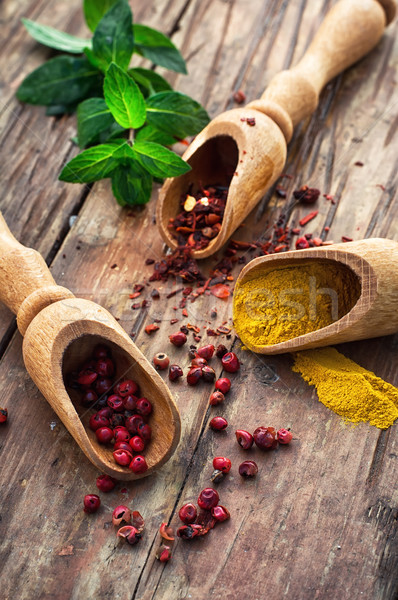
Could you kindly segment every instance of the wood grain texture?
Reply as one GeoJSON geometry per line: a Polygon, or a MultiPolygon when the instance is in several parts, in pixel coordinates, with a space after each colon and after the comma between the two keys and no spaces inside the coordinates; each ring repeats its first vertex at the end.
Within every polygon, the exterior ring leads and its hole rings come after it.
{"type": "MultiPolygon", "coordinates": [[[[0,495],[0,549],[3,568],[2,594],[6,599],[57,598],[184,599],[258,597],[330,600],[328,598],[394,600],[398,591],[397,520],[397,425],[384,432],[364,426],[347,427],[318,401],[313,392],[292,370],[289,356],[262,357],[241,351],[239,341],[221,339],[238,352],[244,363],[221,410],[230,423],[227,433],[217,436],[207,428],[209,387],[187,388],[185,380],[170,386],[182,416],[182,439],[174,457],[153,477],[130,484],[119,484],[113,493],[103,495],[100,513],[87,517],[81,509],[84,493],[95,492],[95,470],[32,383],[22,364],[21,336],[17,333],[7,347],[0,365],[1,403],[9,408],[11,423],[0,431],[2,469],[0,495]],[[219,487],[221,500],[231,511],[232,519],[192,545],[178,541],[172,562],[163,566],[154,558],[160,539],[156,531],[163,520],[177,524],[176,512],[185,500],[195,500],[201,488],[210,483],[211,461],[214,455],[228,455],[234,463],[231,474],[219,487]],[[246,457],[235,442],[233,432],[238,426],[252,429],[259,424],[292,427],[294,443],[269,455],[253,452],[248,455],[258,461],[261,473],[253,482],[239,480],[237,464],[246,457]],[[146,518],[146,530],[140,544],[133,548],[117,544],[110,516],[115,505],[128,503],[146,518]]],[[[303,182],[335,196],[336,204],[320,197],[318,216],[304,230],[339,242],[343,234],[358,239],[371,236],[398,239],[396,192],[398,139],[396,110],[398,103],[396,87],[398,56],[397,22],[393,23],[378,47],[353,68],[325,88],[314,116],[297,127],[290,144],[286,169],[294,178],[282,180],[289,194],[303,182]]],[[[242,86],[249,101],[259,97],[274,74],[298,61],[333,0],[173,1],[163,2],[130,2],[137,18],[174,33],[173,38],[188,59],[189,77],[171,75],[170,80],[181,90],[204,102],[212,117],[233,106],[232,92],[242,86]]],[[[134,283],[143,282],[152,273],[144,258],[159,258],[164,250],[153,223],[157,189],[149,206],[141,211],[122,210],[113,202],[108,182],[100,182],[82,199],[78,219],[53,254],[52,273],[57,283],[111,311],[149,360],[162,349],[187,372],[187,350],[171,347],[166,336],[184,322],[213,326],[231,317],[231,304],[207,295],[188,305],[189,318],[183,319],[180,310],[172,310],[181,296],[165,297],[184,283],[176,282],[159,285],[161,299],[133,312],[128,296],[134,283]],[[161,318],[160,330],[151,337],[144,333],[143,326],[161,318]],[[216,321],[208,315],[213,305],[219,309],[216,321]],[[180,320],[173,328],[168,321],[175,316],[180,320]]],[[[397,386],[398,339],[393,336],[339,346],[343,353],[397,386]]],[[[309,211],[307,207],[279,199],[271,190],[236,233],[240,239],[266,238],[281,210],[291,225],[309,211]]],[[[59,123],[43,117],[39,108],[21,107],[22,114],[38,120],[42,131],[50,121],[55,144],[63,145],[67,136],[59,123]]],[[[50,5],[28,3],[31,19],[40,8],[51,26],[58,26],[50,5]]],[[[31,166],[36,147],[29,145],[21,153],[25,165],[31,166]]],[[[53,174],[42,201],[43,205],[59,184],[53,174]]],[[[17,44],[21,56],[28,55],[31,42],[26,37],[17,44]]],[[[42,215],[42,204],[29,204],[33,222],[42,215]]],[[[8,133],[23,138],[23,130],[7,120],[8,133]]],[[[38,162],[34,191],[49,155],[38,162]]],[[[81,198],[81,188],[62,184],[67,192],[81,198]]],[[[58,211],[67,210],[65,196],[58,198],[58,211]]],[[[6,1],[10,22],[16,4],[6,1]]],[[[17,226],[10,227],[24,243],[28,243],[17,226]]],[[[74,21],[73,33],[80,33],[81,21],[74,21]]],[[[13,158],[2,149],[9,169],[13,158]]],[[[10,39],[16,23],[6,27],[10,39]]],[[[212,261],[205,261],[202,268],[206,273],[212,261]]],[[[36,248],[47,240],[41,233],[36,248]]],[[[213,359],[218,376],[221,372],[219,362],[213,359]]],[[[149,299],[150,286],[140,297],[149,299]]],[[[55,232],[60,224],[50,219],[55,232]]],[[[203,333],[203,341],[215,341],[203,333]]],[[[73,118],[68,128],[74,134],[73,118]]]]}

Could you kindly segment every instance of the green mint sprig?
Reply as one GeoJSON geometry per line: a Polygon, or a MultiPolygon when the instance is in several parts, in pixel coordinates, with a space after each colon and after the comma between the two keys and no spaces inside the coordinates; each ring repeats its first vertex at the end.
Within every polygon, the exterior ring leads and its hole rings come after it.
{"type": "Polygon", "coordinates": [[[82,39],[26,19],[22,20],[29,33],[39,42],[54,49],[70,53],[52,58],[27,76],[17,90],[17,97],[24,102],[46,106],[49,115],[77,112],[77,143],[83,151],[66,164],[59,176],[61,180],[74,183],[90,183],[105,178],[111,178],[114,196],[122,206],[148,203],[151,193],[153,178],[161,179],[180,175],[190,170],[189,165],[167,147],[179,140],[199,132],[209,122],[209,116],[201,105],[188,96],[174,91],[166,80],[153,70],[140,67],[129,67],[134,52],[156,64],[180,73],[186,73],[185,61],[170,39],[161,33],[147,26],[133,23],[133,16],[127,0],[84,0],[83,7],[87,25],[93,32],[92,39],[82,39]]]}

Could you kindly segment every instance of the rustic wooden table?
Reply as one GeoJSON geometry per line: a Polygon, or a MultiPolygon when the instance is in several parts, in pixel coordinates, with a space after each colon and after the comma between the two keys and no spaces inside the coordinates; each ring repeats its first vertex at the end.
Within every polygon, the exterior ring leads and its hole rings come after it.
{"type": "MultiPolygon", "coordinates": [[[[352,428],[318,402],[313,389],[292,373],[290,356],[262,357],[243,352],[236,336],[221,340],[238,353],[244,363],[221,412],[229,419],[229,432],[218,435],[208,429],[210,387],[188,388],[184,381],[171,386],[182,417],[182,440],[172,460],[153,477],[118,487],[103,497],[99,514],[86,516],[81,509],[84,493],[95,493],[97,473],[27,376],[21,356],[22,341],[11,312],[0,306],[0,404],[9,407],[9,424],[0,430],[1,472],[0,507],[1,597],[5,599],[52,598],[199,599],[375,599],[392,600],[398,593],[397,476],[397,425],[384,432],[364,424],[352,428]],[[163,520],[176,525],[178,508],[185,501],[195,501],[199,491],[209,484],[214,455],[228,455],[233,461],[232,473],[219,486],[222,503],[230,509],[232,519],[195,543],[177,542],[172,561],[164,566],[154,558],[159,542],[158,527],[163,520]],[[257,479],[243,482],[237,473],[237,464],[247,456],[235,442],[234,430],[240,427],[252,430],[259,424],[291,427],[296,437],[291,445],[265,455],[252,451],[260,467],[257,479]],[[146,517],[146,533],[138,546],[117,545],[110,517],[113,507],[127,502],[146,517]]],[[[231,317],[231,304],[207,295],[188,307],[188,320],[172,309],[177,298],[165,298],[176,285],[171,281],[160,288],[161,300],[140,311],[131,311],[132,284],[146,280],[152,274],[144,259],[160,257],[165,251],[154,222],[157,189],[145,211],[121,210],[111,196],[108,179],[89,188],[58,182],[60,167],[77,152],[70,140],[76,131],[75,117],[48,118],[43,108],[19,104],[14,94],[23,77],[53,54],[30,38],[19,20],[24,16],[81,36],[89,35],[83,22],[80,0],[4,0],[2,7],[1,197],[0,208],[17,239],[43,253],[58,283],[107,307],[129,333],[134,331],[136,344],[150,360],[157,351],[166,351],[186,369],[187,353],[168,344],[171,317],[205,326],[212,306],[218,309],[217,325],[231,317]],[[158,333],[148,337],[143,328],[155,318],[163,319],[158,333]]],[[[318,201],[319,215],[306,230],[339,242],[344,234],[356,239],[374,236],[398,239],[398,205],[395,199],[398,176],[398,41],[398,23],[392,23],[375,51],[325,88],[315,115],[298,127],[290,146],[286,172],[294,177],[284,181],[290,193],[304,182],[334,196],[335,204],[323,198],[318,201]]],[[[232,92],[242,87],[249,101],[258,97],[274,73],[297,62],[333,0],[131,0],[135,20],[170,33],[188,61],[189,76],[166,75],[175,87],[201,101],[212,116],[233,105],[232,92]]],[[[342,352],[397,385],[398,336],[343,345],[342,352]]],[[[264,233],[282,210],[288,213],[292,224],[309,210],[269,193],[239,231],[240,239],[251,240],[264,233]]]]}

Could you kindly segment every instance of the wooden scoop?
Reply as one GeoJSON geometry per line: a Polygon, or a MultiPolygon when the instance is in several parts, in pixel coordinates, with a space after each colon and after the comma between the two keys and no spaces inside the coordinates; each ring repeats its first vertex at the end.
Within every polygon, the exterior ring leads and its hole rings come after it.
{"type": "Polygon", "coordinates": [[[216,184],[230,186],[221,231],[205,249],[193,251],[193,256],[198,259],[212,255],[224,244],[281,174],[286,160],[287,145],[298,122],[312,114],[317,107],[319,94],[325,84],[345,69],[367,54],[379,41],[387,24],[394,18],[396,6],[394,0],[340,0],[328,13],[313,41],[302,59],[293,69],[281,72],[273,78],[261,99],[250,103],[247,107],[230,110],[218,116],[196,137],[183,156],[193,169],[189,172],[176,178],[166,180],[160,192],[157,207],[157,221],[162,237],[168,246],[175,249],[177,244],[169,227],[169,220],[181,212],[180,199],[192,187],[191,193],[200,190],[200,186],[216,184]]]}
{"type": "Polygon", "coordinates": [[[120,480],[132,480],[151,474],[169,459],[177,446],[180,436],[180,419],[178,410],[168,388],[159,375],[108,311],[91,301],[76,298],[68,289],[57,286],[41,255],[33,249],[25,248],[13,237],[0,212],[0,298],[16,315],[19,330],[24,337],[23,355],[26,368],[35,383],[91,462],[102,471],[120,480]],[[65,386],[65,377],[91,357],[94,346],[99,343],[104,343],[110,347],[117,367],[116,380],[123,378],[131,378],[138,382],[143,392],[153,403],[154,410],[151,416],[152,439],[145,453],[149,469],[142,475],[133,474],[128,468],[120,466],[113,459],[112,450],[99,445],[93,432],[87,426],[91,412],[79,405],[80,394],[73,390],[68,393],[65,386]]]}
{"type": "MultiPolygon", "coordinates": [[[[344,243],[304,250],[293,251],[256,258],[245,266],[236,283],[234,294],[234,324],[237,332],[243,343],[254,352],[265,354],[277,354],[331,345],[340,343],[392,334],[398,332],[398,242],[386,239],[375,238],[354,242],[344,243]],[[323,328],[273,345],[257,345],[252,343],[245,333],[244,324],[237,318],[236,303],[237,299],[242,292],[242,285],[263,275],[270,271],[281,267],[307,265],[309,260],[322,262],[326,269],[332,264],[339,263],[354,273],[359,283],[359,296],[353,307],[342,318],[323,328]]],[[[348,295],[351,291],[346,289],[348,295]]]]}

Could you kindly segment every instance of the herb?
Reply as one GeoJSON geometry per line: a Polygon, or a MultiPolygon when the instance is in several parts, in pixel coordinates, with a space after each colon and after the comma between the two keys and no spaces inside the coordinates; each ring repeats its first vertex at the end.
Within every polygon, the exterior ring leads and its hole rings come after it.
{"type": "Polygon", "coordinates": [[[77,143],[83,151],[66,164],[60,174],[59,179],[73,183],[91,183],[103,178],[111,178],[113,194],[120,205],[146,204],[150,199],[153,178],[175,177],[190,170],[190,166],[167,147],[188,136],[198,133],[209,121],[209,117],[201,105],[187,95],[173,91],[167,80],[151,69],[129,66],[134,53],[146,58],[155,64],[180,73],[187,73],[185,61],[170,39],[160,32],[145,25],[133,23],[133,16],[127,0],[84,0],[83,7],[86,22],[93,34],[92,39],[83,39],[34,22],[28,19],[22,20],[26,28],[35,40],[53,49],[69,53],[54,57],[28,75],[17,90],[17,97],[23,102],[46,106],[48,116],[77,112],[77,143]]]}

